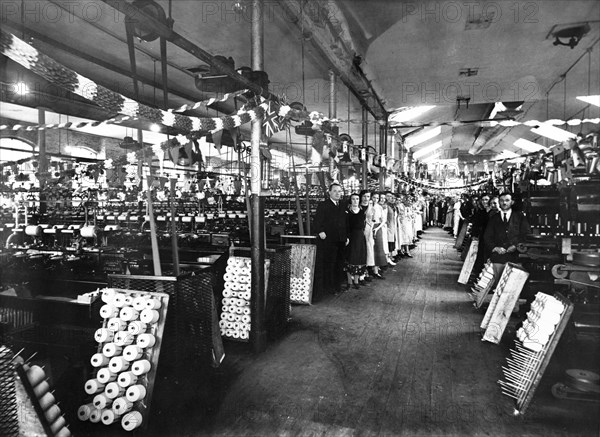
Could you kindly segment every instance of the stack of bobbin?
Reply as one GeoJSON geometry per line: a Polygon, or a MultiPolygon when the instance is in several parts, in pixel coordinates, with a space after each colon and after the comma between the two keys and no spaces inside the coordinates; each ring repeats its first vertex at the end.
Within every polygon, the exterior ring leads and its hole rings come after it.
{"type": "Polygon", "coordinates": [[[290,295],[290,299],[292,303],[310,304],[311,277],[311,269],[308,267],[304,267],[302,277],[291,277],[290,284],[291,284],[290,295]]]}
{"type": "Polygon", "coordinates": [[[30,365],[28,362],[21,365],[22,372],[19,372],[23,384],[27,384],[31,387],[34,398],[31,402],[36,402],[39,407],[38,414],[41,420],[47,422],[47,428],[53,437],[69,437],[72,435],[67,426],[66,421],[50,388],[44,368],[37,365],[30,365]]]}
{"type": "Polygon", "coordinates": [[[106,425],[120,422],[124,430],[131,431],[141,426],[143,422],[143,417],[140,411],[140,404],[146,396],[148,383],[147,373],[153,368],[150,359],[152,349],[157,342],[156,329],[160,316],[159,310],[163,304],[160,299],[149,294],[139,293],[123,293],[113,289],[105,289],[100,297],[104,303],[100,310],[100,314],[104,321],[103,326],[95,332],[94,337],[98,345],[98,352],[91,357],[91,364],[96,370],[96,376],[85,383],[85,392],[91,397],[90,401],[80,406],[77,413],[79,420],[95,423],[101,422],[106,425]]]}
{"type": "Polygon", "coordinates": [[[535,352],[541,351],[548,342],[551,336],[554,332],[563,312],[565,308],[562,302],[554,297],[543,293],[538,292],[529,312],[527,314],[527,319],[517,331],[517,337],[522,343],[524,347],[535,352]]]}
{"type": "Polygon", "coordinates": [[[471,289],[471,293],[470,295],[476,306],[480,306],[483,300],[490,290],[493,284],[494,280],[494,271],[492,262],[487,262],[481,272],[475,283],[471,289]]]}
{"type": "Polygon", "coordinates": [[[251,261],[249,258],[237,257],[230,257],[227,262],[226,271],[224,275],[224,284],[221,319],[219,323],[222,336],[233,339],[245,341],[249,339],[249,332],[251,328],[251,313],[250,309],[251,295],[251,261]]]}

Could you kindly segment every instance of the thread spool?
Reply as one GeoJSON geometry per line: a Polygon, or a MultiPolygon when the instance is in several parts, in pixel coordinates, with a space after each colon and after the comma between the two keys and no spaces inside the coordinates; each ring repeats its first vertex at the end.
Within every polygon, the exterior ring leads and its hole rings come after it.
{"type": "Polygon", "coordinates": [[[50,389],[49,385],[47,381],[43,381],[33,388],[34,393],[37,398],[39,398],[49,391],[50,389]]]}
{"type": "Polygon", "coordinates": [[[219,327],[222,329],[226,327],[227,323],[225,320],[220,320],[219,323],[219,327]]]}
{"type": "Polygon", "coordinates": [[[58,430],[59,431],[53,431],[55,432],[55,436],[53,437],[71,437],[72,435],[70,431],[67,427],[63,426],[63,427],[58,430]]]}
{"type": "Polygon", "coordinates": [[[126,398],[131,402],[136,402],[144,398],[145,397],[147,392],[146,387],[140,384],[135,385],[131,386],[126,390],[126,398]]]}
{"type": "Polygon", "coordinates": [[[105,393],[102,393],[95,395],[92,401],[94,407],[101,410],[111,406],[112,404],[112,399],[110,399],[105,393]]]}
{"type": "Polygon", "coordinates": [[[162,304],[160,300],[159,299],[151,298],[147,300],[146,305],[146,309],[155,310],[157,310],[161,308],[162,304]]]}
{"type": "Polygon", "coordinates": [[[29,236],[38,237],[42,235],[43,230],[41,226],[37,225],[30,225],[25,227],[25,234],[29,236]]]}
{"type": "Polygon", "coordinates": [[[96,408],[90,413],[89,420],[90,422],[95,423],[99,423],[101,420],[102,410],[97,408],[96,408]]]}
{"type": "Polygon", "coordinates": [[[242,307],[243,313],[243,315],[250,315],[251,311],[249,307],[244,307],[243,309],[242,307]]]}
{"type": "Polygon", "coordinates": [[[127,329],[128,332],[133,335],[137,335],[141,334],[146,331],[147,327],[147,324],[138,320],[129,323],[127,329]]]}
{"type": "Polygon", "coordinates": [[[97,235],[97,231],[98,231],[97,227],[93,226],[85,226],[80,229],[80,233],[81,237],[86,238],[95,238],[97,235]]]}
{"type": "Polygon", "coordinates": [[[108,384],[107,384],[104,392],[106,396],[110,399],[114,399],[123,395],[124,395],[125,391],[124,387],[119,386],[117,382],[112,382],[108,384]]]}
{"type": "Polygon", "coordinates": [[[45,394],[38,398],[39,405],[40,405],[43,410],[48,410],[51,406],[56,404],[56,400],[52,393],[48,392],[45,393],[45,394]]]}
{"type": "Polygon", "coordinates": [[[113,300],[113,305],[117,307],[118,308],[122,308],[126,303],[125,299],[125,295],[121,293],[116,293],[113,300]]]}
{"type": "Polygon", "coordinates": [[[149,360],[143,359],[144,360],[139,360],[134,362],[132,366],[132,371],[136,376],[140,376],[150,371],[151,367],[151,364],[149,360]]]}
{"type": "Polygon", "coordinates": [[[131,362],[139,359],[142,357],[143,351],[140,346],[134,345],[130,345],[125,348],[123,352],[123,359],[129,362],[131,362]]]}
{"type": "Polygon", "coordinates": [[[130,365],[129,361],[127,360],[122,356],[117,356],[119,357],[114,357],[110,359],[109,366],[108,366],[112,373],[119,373],[125,371],[127,371],[130,365]]]}
{"type": "Polygon", "coordinates": [[[122,415],[128,412],[132,409],[133,405],[133,403],[124,397],[120,397],[116,399],[115,399],[113,403],[112,408],[113,412],[114,412],[119,415],[122,415]]]}
{"type": "Polygon", "coordinates": [[[119,420],[120,416],[120,415],[116,414],[112,409],[107,409],[103,411],[101,416],[101,420],[104,425],[110,425],[114,423],[119,420]]]}
{"type": "Polygon", "coordinates": [[[104,304],[100,309],[100,316],[104,319],[108,319],[113,318],[118,316],[119,312],[118,308],[113,305],[108,304],[104,304]]]}
{"type": "Polygon", "coordinates": [[[107,304],[112,304],[114,297],[116,293],[113,289],[106,289],[102,292],[101,299],[102,301],[107,304]]]}
{"type": "Polygon", "coordinates": [[[133,298],[132,303],[133,308],[137,311],[141,311],[146,308],[146,302],[147,298],[143,296],[137,296],[133,298]]]}
{"type": "Polygon", "coordinates": [[[145,323],[150,324],[155,323],[159,320],[159,315],[158,311],[150,309],[144,309],[140,314],[140,320],[145,323]]]}
{"type": "Polygon", "coordinates": [[[133,307],[129,306],[122,308],[119,313],[119,317],[123,320],[127,322],[129,322],[133,321],[137,319],[139,315],[139,311],[135,310],[133,307]]]}
{"type": "Polygon", "coordinates": [[[109,368],[105,367],[105,368],[100,369],[97,374],[97,380],[102,384],[108,384],[108,383],[116,380],[117,375],[111,372],[109,368]]]}
{"type": "Polygon", "coordinates": [[[53,422],[61,415],[61,411],[59,407],[55,404],[54,404],[45,410],[44,414],[49,423],[53,422]]]}
{"type": "Polygon", "coordinates": [[[122,330],[124,331],[119,331],[115,333],[113,340],[113,343],[117,345],[118,346],[123,347],[129,345],[133,343],[135,338],[134,335],[130,334],[127,330],[122,330]]]}
{"type": "Polygon", "coordinates": [[[115,334],[113,341],[117,346],[119,346],[123,347],[132,344],[134,340],[134,336],[127,331],[120,331],[116,333],[115,334]]]}
{"type": "Polygon", "coordinates": [[[117,345],[114,343],[108,343],[103,346],[102,351],[102,352],[106,357],[111,358],[115,356],[120,355],[122,351],[122,347],[117,345]]]}
{"type": "Polygon", "coordinates": [[[105,383],[100,382],[98,379],[89,379],[84,385],[84,389],[85,391],[88,395],[92,395],[97,393],[103,391],[105,387],[105,383]]]}
{"type": "Polygon", "coordinates": [[[225,289],[223,292],[223,294],[224,298],[228,298],[232,296],[232,292],[228,289],[225,289]]]}
{"type": "Polygon", "coordinates": [[[32,387],[34,387],[40,383],[46,378],[45,371],[41,367],[37,365],[33,365],[26,371],[26,375],[29,382],[32,387]]]}
{"type": "Polygon", "coordinates": [[[126,413],[121,420],[121,424],[124,430],[128,431],[132,431],[142,425],[143,419],[141,413],[137,411],[126,413]]]}
{"type": "Polygon", "coordinates": [[[126,388],[133,385],[137,383],[138,377],[131,372],[132,371],[128,371],[122,373],[118,375],[117,381],[118,385],[124,388],[126,388]]]}
{"type": "Polygon", "coordinates": [[[88,403],[80,406],[77,411],[77,415],[78,419],[82,421],[86,421],[89,420],[91,413],[95,408],[93,404],[94,403],[88,403]]]}
{"type": "Polygon", "coordinates": [[[141,347],[142,348],[153,348],[156,343],[156,339],[154,335],[150,334],[142,334],[137,337],[136,342],[137,346],[141,347]]]}
{"type": "Polygon", "coordinates": [[[103,343],[110,342],[113,340],[114,336],[114,332],[106,328],[100,328],[96,330],[94,334],[94,338],[97,343],[103,343]]]}
{"type": "Polygon", "coordinates": [[[128,294],[125,294],[123,298],[124,304],[126,306],[132,306],[133,298],[134,297],[128,294]]]}
{"type": "Polygon", "coordinates": [[[125,330],[127,326],[126,322],[117,317],[109,319],[109,320],[107,324],[107,329],[114,332],[125,330]]]}

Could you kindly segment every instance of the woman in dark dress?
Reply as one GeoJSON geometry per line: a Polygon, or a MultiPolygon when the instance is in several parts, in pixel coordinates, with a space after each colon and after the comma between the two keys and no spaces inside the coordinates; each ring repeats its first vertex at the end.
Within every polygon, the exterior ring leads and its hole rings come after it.
{"type": "Polygon", "coordinates": [[[347,227],[349,239],[349,243],[347,247],[345,270],[347,275],[348,289],[352,286],[357,289],[359,286],[360,277],[366,273],[367,251],[366,241],[364,233],[365,229],[365,212],[360,206],[360,196],[355,193],[350,196],[350,203],[347,213],[347,227]]]}

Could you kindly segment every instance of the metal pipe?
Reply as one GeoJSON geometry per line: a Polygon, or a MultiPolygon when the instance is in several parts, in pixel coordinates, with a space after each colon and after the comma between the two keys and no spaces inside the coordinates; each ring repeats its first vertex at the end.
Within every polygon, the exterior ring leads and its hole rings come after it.
{"type": "Polygon", "coordinates": [[[329,87],[330,91],[329,96],[329,119],[337,119],[337,100],[336,79],[336,75],[334,71],[330,69],[329,72],[329,87]]]}
{"type": "MultiPolygon", "coordinates": [[[[46,129],[36,131],[38,134],[38,149],[39,153],[38,162],[38,169],[40,176],[40,213],[45,213],[47,205],[45,201],[46,199],[43,188],[44,188],[47,176],[46,174],[48,170],[48,164],[46,150],[46,129]]],[[[43,126],[46,122],[45,113],[46,112],[44,108],[38,107],[38,123],[43,126]]]]}
{"type": "Polygon", "coordinates": [[[379,128],[379,146],[378,144],[380,159],[379,184],[379,190],[385,190],[386,169],[385,164],[382,159],[382,155],[386,153],[385,148],[385,134],[384,125],[380,123],[379,128]]]}
{"type": "MultiPolygon", "coordinates": [[[[368,125],[367,121],[368,115],[368,110],[364,105],[362,108],[362,142],[363,150],[367,151],[368,141],[368,125]]],[[[362,187],[364,191],[368,188],[367,177],[368,177],[367,172],[368,172],[367,159],[368,156],[365,152],[365,158],[362,163],[362,187]]]]}
{"type": "MultiPolygon", "coordinates": [[[[255,353],[263,352],[266,348],[266,331],[265,322],[266,304],[264,267],[265,263],[264,236],[264,200],[261,196],[261,172],[260,145],[262,130],[262,120],[257,119],[252,121],[251,130],[251,183],[252,197],[251,261],[252,259],[251,278],[252,300],[252,320],[251,339],[255,353]]],[[[252,69],[261,71],[265,68],[263,58],[264,52],[264,33],[263,0],[252,0],[252,33],[251,37],[252,51],[252,69]]],[[[261,88],[261,93],[269,93],[261,88]]]]}
{"type": "MultiPolygon", "coordinates": [[[[138,21],[142,21],[149,26],[160,36],[204,62],[214,67],[221,72],[233,79],[241,85],[257,94],[269,99],[272,97],[271,93],[243,76],[228,65],[220,61],[209,53],[176,32],[160,21],[150,16],[131,4],[123,0],[101,0],[105,3],[111,6],[122,13],[127,17],[138,21]]],[[[253,19],[252,31],[254,36],[256,24],[253,19]]],[[[262,67],[258,68],[253,65],[253,69],[262,71],[262,67]]],[[[263,27],[261,18],[259,28],[263,27]]],[[[262,56],[258,64],[262,65],[262,56]]],[[[255,54],[253,44],[253,55],[255,54]]]]}

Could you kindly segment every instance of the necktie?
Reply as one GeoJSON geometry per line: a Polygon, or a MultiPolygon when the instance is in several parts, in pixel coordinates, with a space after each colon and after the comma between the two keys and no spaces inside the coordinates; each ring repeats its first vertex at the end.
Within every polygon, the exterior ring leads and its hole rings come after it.
{"type": "Polygon", "coordinates": [[[506,223],[508,222],[507,215],[506,213],[503,213],[503,222],[506,223]]]}

